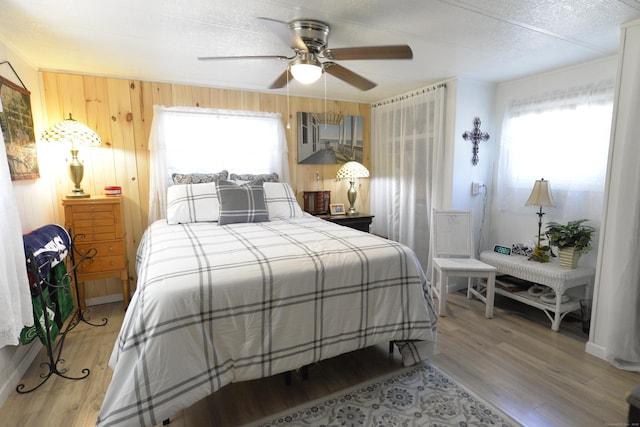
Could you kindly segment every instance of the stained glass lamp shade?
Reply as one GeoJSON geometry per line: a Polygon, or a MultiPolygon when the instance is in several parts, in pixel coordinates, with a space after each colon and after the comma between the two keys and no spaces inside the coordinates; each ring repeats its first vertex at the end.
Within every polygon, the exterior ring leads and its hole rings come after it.
{"type": "Polygon", "coordinates": [[[86,198],[91,196],[84,192],[80,186],[84,173],[84,165],[78,158],[79,146],[97,146],[101,145],[101,139],[94,131],[87,126],[73,119],[70,113],[69,118],[57,123],[41,135],[42,140],[46,142],[60,142],[69,144],[72,158],[69,164],[69,175],[74,185],[73,192],[66,197],[75,198],[86,198]]]}

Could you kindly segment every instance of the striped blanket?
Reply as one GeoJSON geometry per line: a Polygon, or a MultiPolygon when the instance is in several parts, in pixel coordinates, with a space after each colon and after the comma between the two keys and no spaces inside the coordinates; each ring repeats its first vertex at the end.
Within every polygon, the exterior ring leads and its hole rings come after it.
{"type": "Polygon", "coordinates": [[[214,223],[167,224],[165,220],[156,221],[145,232],[137,253],[138,286],[130,304],[110,360],[113,375],[97,422],[98,426],[148,426],[156,424],[230,383],[269,376],[377,343],[395,341],[407,366],[431,356],[435,346],[437,317],[424,274],[413,252],[404,245],[309,216],[260,223],[221,225],[214,223]]]}

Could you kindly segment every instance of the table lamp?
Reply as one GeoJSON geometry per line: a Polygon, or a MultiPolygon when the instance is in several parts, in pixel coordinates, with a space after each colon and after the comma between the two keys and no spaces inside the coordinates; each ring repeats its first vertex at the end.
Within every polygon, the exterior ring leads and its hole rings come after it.
{"type": "Polygon", "coordinates": [[[84,192],[80,185],[84,172],[84,165],[78,158],[79,145],[90,146],[101,146],[101,139],[94,131],[85,125],[73,119],[70,113],[69,118],[57,123],[41,135],[42,140],[48,142],[65,142],[70,144],[70,149],[72,158],[69,164],[69,176],[74,185],[72,193],[67,195],[68,198],[87,198],[91,196],[84,192]]]}
{"type": "Polygon", "coordinates": [[[525,206],[539,206],[539,212],[537,212],[538,218],[538,236],[537,247],[540,247],[541,243],[541,234],[542,218],[544,214],[543,207],[551,207],[555,206],[555,202],[551,193],[549,182],[543,178],[535,181],[531,194],[525,204],[525,206]]]}
{"type": "Polygon", "coordinates": [[[337,173],[337,178],[340,179],[345,178],[349,179],[350,187],[347,193],[347,197],[350,204],[347,215],[357,215],[358,213],[355,208],[354,205],[357,195],[357,191],[355,188],[355,179],[369,177],[369,172],[365,166],[355,161],[349,161],[340,168],[337,173]]]}

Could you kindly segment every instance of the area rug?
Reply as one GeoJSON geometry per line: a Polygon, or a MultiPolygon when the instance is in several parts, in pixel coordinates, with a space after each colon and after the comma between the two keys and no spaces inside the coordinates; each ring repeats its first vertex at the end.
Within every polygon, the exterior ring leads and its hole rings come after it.
{"type": "Polygon", "coordinates": [[[420,365],[355,387],[283,412],[250,424],[250,426],[345,426],[349,427],[388,426],[495,426],[507,427],[521,426],[507,415],[469,391],[438,368],[428,363],[420,365]]]}

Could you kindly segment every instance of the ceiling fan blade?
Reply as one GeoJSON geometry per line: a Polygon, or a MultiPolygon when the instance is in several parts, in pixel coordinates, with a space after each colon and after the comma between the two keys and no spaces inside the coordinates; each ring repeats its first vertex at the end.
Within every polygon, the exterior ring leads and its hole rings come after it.
{"type": "Polygon", "coordinates": [[[292,59],[285,56],[271,55],[258,55],[256,56],[226,56],[204,57],[198,57],[197,60],[234,60],[241,59],[243,60],[248,59],[252,60],[269,59],[288,60],[292,59]]]}
{"type": "Polygon", "coordinates": [[[289,68],[287,67],[283,73],[273,82],[269,88],[272,89],[277,89],[285,87],[290,79],[292,77],[288,76],[289,68]]]}
{"type": "Polygon", "coordinates": [[[386,46],[377,46],[355,47],[330,49],[326,49],[323,53],[326,58],[333,60],[366,60],[389,59],[413,59],[413,54],[411,48],[407,45],[390,45],[386,46]]]}
{"type": "Polygon", "coordinates": [[[304,52],[308,52],[308,47],[300,37],[293,33],[289,27],[289,24],[284,22],[268,18],[263,17],[259,17],[269,28],[272,32],[278,36],[282,41],[290,47],[296,50],[304,52]]]}
{"type": "Polygon", "coordinates": [[[367,91],[377,86],[377,83],[372,82],[340,65],[332,62],[325,62],[323,65],[324,71],[333,76],[344,81],[349,84],[363,91],[367,91]]]}

